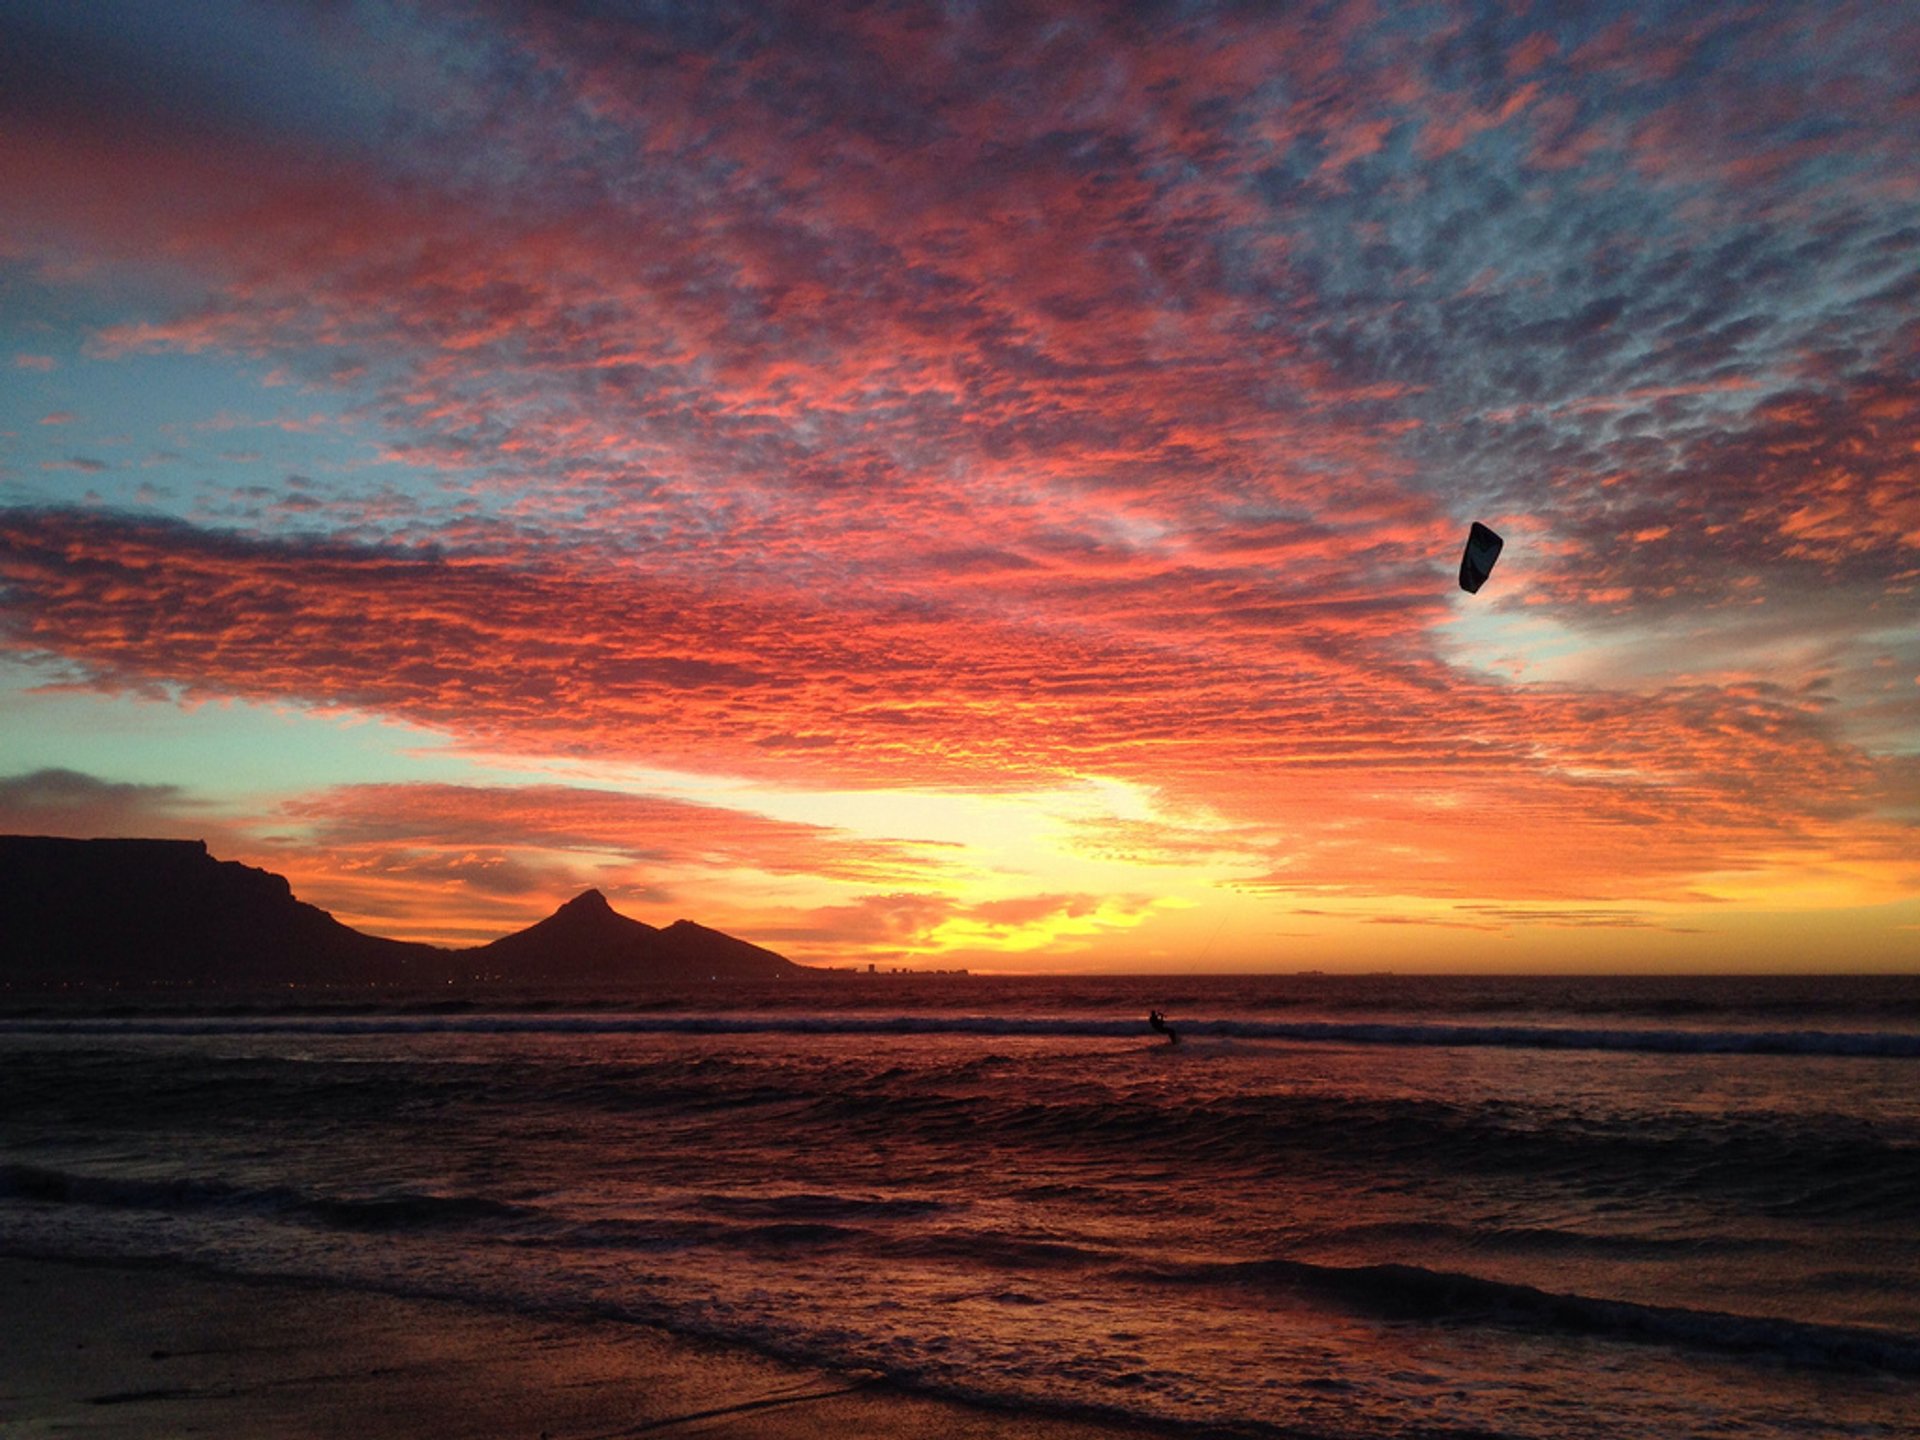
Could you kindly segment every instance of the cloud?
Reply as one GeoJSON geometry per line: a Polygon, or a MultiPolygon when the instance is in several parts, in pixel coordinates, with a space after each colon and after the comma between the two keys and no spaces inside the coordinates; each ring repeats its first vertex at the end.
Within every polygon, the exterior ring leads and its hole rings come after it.
{"type": "Polygon", "coordinates": [[[1655,929],[1673,933],[1694,933],[1693,927],[1682,926],[1641,912],[1613,907],[1525,907],[1469,904],[1459,907],[1463,913],[1482,917],[1501,926],[1543,925],[1561,928],[1602,929],[1655,929]]]}
{"type": "Polygon", "coordinates": [[[941,859],[939,846],[913,841],[867,839],[832,827],[779,820],[748,811],[657,796],[568,786],[470,786],[412,783],[343,786],[281,802],[277,817],[301,826],[329,853],[374,847],[417,848],[464,854],[521,851],[581,854],[602,863],[614,858],[661,873],[746,869],[866,884],[896,882],[929,874],[941,859]]]}
{"type": "MultiPolygon", "coordinates": [[[[432,727],[462,741],[818,786],[1018,790],[1110,776],[1165,797],[1158,821],[1080,828],[1075,843],[1107,860],[1225,867],[1276,890],[1636,904],[1755,873],[1850,865],[1886,888],[1913,874],[1886,761],[1916,718],[1870,671],[1881,633],[1909,628],[1919,538],[1912,156],[1920,145],[1909,18],[1880,7],[1652,8],[1626,18],[1481,6],[997,11],[734,3],[634,11],[556,2],[395,15],[379,51],[325,8],[216,7],[174,36],[143,10],[123,35],[34,6],[21,30],[35,71],[0,100],[0,172],[28,259],[151,290],[91,335],[101,365],[187,353],[335,394],[378,477],[280,492],[199,494],[168,520],[72,510],[57,476],[105,462],[55,458],[0,523],[7,644],[99,686],[351,706],[432,727]],[[1542,622],[1586,671],[1521,652],[1506,675],[1456,661],[1449,568],[1473,516],[1509,535],[1508,558],[1467,624],[1542,622]],[[1760,640],[1800,634],[1791,676],[1756,661],[1760,640]]],[[[305,818],[499,896],[546,876],[442,794],[398,797],[386,836],[366,808],[305,818]]],[[[615,823],[524,795],[505,806],[532,845],[613,844],[615,823]]],[[[844,842],[742,826],[739,856],[827,867],[844,842]]],[[[876,889],[929,892],[903,855],[876,855],[876,889]]]]}
{"type": "Polygon", "coordinates": [[[770,944],[791,944],[831,954],[836,949],[861,953],[873,951],[895,957],[913,948],[961,908],[958,901],[937,893],[893,892],[866,896],[849,903],[817,907],[798,919],[761,928],[770,944]]]}
{"type": "MultiPolygon", "coordinates": [[[[1839,736],[1823,694],[1744,677],[1618,691],[1571,684],[1506,685],[1453,670],[1395,633],[1373,605],[1231,604],[1224,588],[1194,610],[1185,636],[1120,608],[1082,611],[1080,626],[887,603],[831,607],[775,589],[724,594],[654,576],[498,556],[246,539],[179,525],[76,512],[8,513],[0,527],[6,639],[19,655],[57,656],[105,689],[153,688],[379,711],[499,749],[559,748],[581,755],[821,785],[1020,789],[1102,774],[1144,786],[1208,815],[1213,832],[1121,835],[1136,851],[1165,841],[1170,856],[1221,847],[1275,887],[1463,896],[1487,885],[1514,899],[1668,894],[1692,876],[1800,854],[1893,865],[1905,838],[1877,812],[1888,802],[1886,771],[1839,736]]],[[[610,844],[696,818],[665,803],[528,793],[503,797],[427,789],[316,804],[312,817],[366,838],[404,839],[409,825],[446,823],[448,843],[497,845],[489,824],[511,822],[556,843],[610,844]]],[[[836,847],[798,832],[745,827],[732,855],[790,851],[825,872],[836,847]]],[[[888,868],[907,859],[897,850],[846,861],[888,868]]]]}
{"type": "Polygon", "coordinates": [[[204,808],[179,786],[111,781],[68,769],[47,768],[0,778],[0,831],[88,838],[103,836],[161,837],[181,835],[181,826],[202,824],[195,814],[204,808]]]}
{"type": "Polygon", "coordinates": [[[868,895],[849,903],[817,907],[790,919],[767,922],[755,931],[769,943],[785,944],[815,963],[926,961],[936,963],[949,957],[1041,951],[1056,958],[1088,951],[1100,941],[1138,926],[1154,912],[1153,902],[1143,898],[1071,893],[1035,893],[973,903],[938,893],[901,891],[868,895]]]}
{"type": "Polygon", "coordinates": [[[741,809],[579,785],[347,784],[286,798],[251,824],[250,857],[290,875],[301,895],[366,930],[446,943],[476,943],[536,921],[589,885],[603,889],[618,907],[647,910],[661,924],[658,907],[681,904],[706,923],[760,929],[767,916],[745,898],[752,893],[802,889],[836,891],[934,880],[943,874],[950,847],[921,841],[876,839],[828,826],[786,821],[741,809]]]}
{"type": "MultiPolygon", "coordinates": [[[[326,5],[257,5],[238,0],[208,0],[181,14],[164,5],[118,4],[108,24],[60,4],[28,0],[9,13],[9,46],[1,113],[60,117],[74,121],[125,126],[147,125],[197,134],[210,143],[263,133],[373,140],[380,108],[345,60],[357,49],[362,63],[373,63],[376,42],[326,5]]],[[[390,67],[395,37],[388,35],[390,67]]]]}
{"type": "MultiPolygon", "coordinates": [[[[10,513],[0,536],[14,645],[82,660],[104,685],[165,681],[202,693],[240,693],[388,711],[481,741],[567,741],[606,754],[668,758],[751,773],[831,776],[843,782],[1024,785],[1088,763],[1132,769],[1122,753],[1196,742],[1247,705],[1290,708],[1307,721],[1331,707],[1287,674],[1318,645],[1345,645],[1356,659],[1384,642],[1365,634],[1406,597],[1318,597],[1251,576],[1230,583],[1191,576],[1180,602],[1210,634],[1182,637],[1166,604],[1130,578],[1103,593],[1077,580],[1065,586],[1063,610],[1082,609],[1080,624],[879,596],[863,604],[766,586],[718,593],[701,578],[602,567],[590,557],[445,554],[416,548],[247,539],[175,524],[70,512],[10,513]],[[121,621],[136,611],[147,618],[131,632],[121,621]]],[[[1388,631],[1380,681],[1405,696],[1395,672],[1416,661],[1393,655],[1388,631]]]]}

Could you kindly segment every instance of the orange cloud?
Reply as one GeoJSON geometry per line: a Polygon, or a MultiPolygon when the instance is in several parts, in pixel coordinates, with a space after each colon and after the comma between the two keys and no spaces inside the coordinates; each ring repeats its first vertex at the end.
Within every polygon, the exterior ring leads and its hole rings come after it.
{"type": "Polygon", "coordinates": [[[777,820],[758,813],[656,796],[562,785],[520,786],[397,783],[348,785],[286,799],[257,824],[273,838],[253,841],[261,861],[290,874],[301,895],[374,932],[470,943],[534,921],[589,884],[606,890],[618,906],[645,908],[675,904],[701,909],[704,921],[721,924],[741,910],[739,872],[860,887],[926,882],[943,868],[943,846],[923,841],[875,840],[826,826],[777,820]]]}
{"type": "MultiPolygon", "coordinates": [[[[990,618],[975,610],[825,609],[790,595],[716,597],[662,580],[387,550],[242,541],[177,528],[50,514],[12,521],[0,535],[12,645],[86,666],[95,683],[341,705],[396,714],[473,741],[827,785],[997,789],[1112,775],[1208,810],[1244,832],[1223,837],[1132,835],[1130,844],[1175,855],[1197,843],[1239,852],[1263,885],[1289,889],[1522,898],[1673,895],[1760,852],[1891,862],[1900,852],[1900,832],[1875,818],[1885,780],[1871,758],[1839,741],[1821,708],[1766,683],[1678,686],[1645,696],[1539,684],[1515,690],[1449,672],[1421,648],[1417,597],[1270,596],[1246,606],[1219,589],[1173,626],[1156,625],[1123,585],[1103,613],[1090,592],[1034,623],[990,618]]],[[[288,813],[349,842],[499,848],[502,827],[544,847],[635,850],[628,826],[689,838],[713,829],[714,815],[620,797],[410,788],[298,802],[288,813]]],[[[709,859],[831,876],[884,882],[915,855],[892,845],[873,850],[733,819],[709,859]]]]}
{"type": "MultiPolygon", "coordinates": [[[[90,365],[239,362],[338,398],[343,448],[281,482],[263,450],[231,450],[232,483],[114,497],[89,405],[16,471],[26,501],[0,515],[1,632],[12,655],[72,686],[352,707],[429,726],[468,746],[660,766],[796,786],[1000,793],[1111,779],[1162,799],[1157,815],[1065,824],[1074,859],[1227,873],[1274,890],[1597,905],[1745,888],[1800,868],[1903,877],[1900,793],[1886,766],[1917,718],[1864,672],[1877,635],[1909,627],[1920,521],[1909,184],[1916,112],[1883,67],[1911,25],[1845,13],[1816,28],[1764,9],[1619,21],[1451,11],[1385,16],[1360,3],[1146,26],[1126,12],[719,7],[696,27],[553,5],[410,15],[391,66],[347,66],[360,42],[316,29],[317,59],[287,56],[303,105],[187,73],[168,86],[72,55],[0,101],[0,182],[17,223],[7,243],[47,285],[151,291],[86,337],[90,365]],[[1633,650],[1637,672],[1512,683],[1450,661],[1443,627],[1506,624],[1524,603],[1569,647],[1633,650]],[[1502,575],[1462,613],[1447,573],[1473,515],[1510,535],[1502,575]],[[1764,608],[1811,658],[1766,674],[1726,635],[1764,608]],[[74,508],[72,473],[101,477],[102,508],[74,508]]],[[[606,857],[648,895],[688,867],[726,863],[907,898],[815,906],[913,945],[1029,926],[939,895],[937,857],[843,836],[576,793],[409,789],[299,798],[282,818],[338,845],[367,915],[440,885],[504,919],[606,857]],[[630,831],[668,835],[656,865],[630,831]]],[[[325,425],[222,411],[168,423],[311,439],[325,425]]],[[[1074,898],[1030,918],[1062,935],[1092,914],[1074,898]]]]}

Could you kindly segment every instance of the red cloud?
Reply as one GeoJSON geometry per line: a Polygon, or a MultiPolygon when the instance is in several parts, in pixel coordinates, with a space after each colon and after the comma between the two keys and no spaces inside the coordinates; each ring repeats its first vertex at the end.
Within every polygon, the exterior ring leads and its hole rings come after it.
{"type": "MultiPolygon", "coordinates": [[[[301,895],[374,932],[471,944],[532,922],[589,884],[600,886],[626,909],[678,904],[708,923],[727,924],[736,920],[737,871],[863,886],[924,882],[940,867],[944,847],[924,842],[876,840],[821,826],[777,820],[752,812],[667,798],[571,786],[471,786],[399,783],[342,786],[284,801],[264,824],[295,836],[253,845],[261,861],[289,874],[301,895]]],[[[746,915],[739,923],[765,924],[765,916],[746,915]]]]}
{"type": "Polygon", "coordinates": [[[460,851],[487,848],[569,852],[677,870],[744,868],[867,884],[896,883],[917,878],[938,864],[940,847],[920,842],[863,839],[829,827],[777,820],[751,812],[663,797],[558,785],[505,787],[413,783],[345,786],[281,803],[279,816],[308,828],[326,849],[386,846],[460,851]]]}
{"type": "MultiPolygon", "coordinates": [[[[177,349],[270,356],[276,373],[345,387],[411,489],[343,499],[307,492],[256,514],[324,542],[51,510],[8,512],[0,529],[8,643],[98,685],[344,704],[401,716],[471,741],[823,784],[996,788],[1112,775],[1221,815],[1244,872],[1290,887],[1577,897],[1681,891],[1693,876],[1787,855],[1891,863],[1883,775],[1795,694],[1684,679],[1634,695],[1569,686],[1508,687],[1446,666],[1434,648],[1462,509],[1485,495],[1541,538],[1528,597],[1574,620],[1740,600],[1767,575],[1909,588],[1916,534],[1910,285],[1891,277],[1900,213],[1786,234],[1783,221],[1825,212],[1817,160],[1896,205],[1914,111],[1885,108],[1853,27],[1828,123],[1807,127],[1806,85],[1750,85],[1769,63],[1812,65],[1807,41],[1753,13],[1562,38],[1527,31],[1384,25],[1359,5],[1148,29],[1115,10],[973,19],[745,7],[723,47],[562,7],[479,11],[467,40],[487,58],[405,107],[382,148],[158,117],[0,110],[0,178],[28,254],[167,272],[199,299],[96,336],[97,357],[177,349]],[[1806,269],[1860,300],[1827,312],[1784,280],[1806,269]],[[1707,49],[1738,51],[1742,65],[1681,86],[1707,49]],[[1725,238],[1690,229],[1727,213],[1744,222],[1725,238]]],[[[419,834],[365,835],[371,876],[418,864],[505,896],[552,880],[444,794],[395,801],[419,834]]],[[[507,806],[534,846],[612,843],[617,823],[524,795],[507,806]]],[[[846,847],[783,831],[741,852],[843,864],[846,847]]],[[[1132,849],[1212,846],[1179,829],[1107,837],[1132,849]]]]}
{"type": "MultiPolygon", "coordinates": [[[[171,527],[54,515],[13,519],[0,536],[13,645],[86,665],[99,683],[343,704],[400,715],[475,740],[838,785],[1026,786],[1097,773],[1131,780],[1268,833],[1230,841],[1273,885],[1448,895],[1575,897],[1679,892],[1697,872],[1733,868],[1766,851],[1892,861],[1897,839],[1872,817],[1884,783],[1869,757],[1838,742],[1819,707],[1761,685],[1676,688],[1650,698],[1543,685],[1516,691],[1450,674],[1397,631],[1411,599],[1279,595],[1241,606],[1216,580],[1189,615],[1157,629],[1125,594],[1083,597],[1076,627],[995,620],[975,611],[829,610],[777,595],[720,598],[658,580],[527,568],[502,561],[234,540],[171,527]]],[[[634,855],[651,827],[686,847],[713,831],[712,814],[617,796],[411,788],[306,802],[308,818],[365,844],[499,848],[503,829],[549,849],[599,846],[634,855]]],[[[915,856],[743,819],[721,827],[709,860],[778,868],[781,853],[805,873],[882,881],[915,856]]]]}

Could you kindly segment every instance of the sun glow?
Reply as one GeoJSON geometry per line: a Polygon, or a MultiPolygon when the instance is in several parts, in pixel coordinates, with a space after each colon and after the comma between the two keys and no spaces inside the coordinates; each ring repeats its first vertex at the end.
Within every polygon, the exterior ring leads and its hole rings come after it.
{"type": "Polygon", "coordinates": [[[1914,621],[1920,446],[1905,235],[1920,223],[1915,127],[1886,6],[1806,22],[1806,5],[1616,16],[1472,10],[1474,66],[1459,63],[1462,12],[1261,7],[1145,27],[1108,11],[907,6],[703,11],[554,8],[190,25],[134,64],[116,29],[33,4],[21,81],[0,93],[6,303],[0,334],[0,824],[15,830],[200,836],[370,930],[465,940],[513,929],[591,884],[637,913],[713,919],[806,958],[968,957],[974,965],[1732,965],[1752,944],[1733,915],[1830,916],[1834,964],[1905,941],[1884,917],[1916,894],[1920,628],[1914,621]],[[1506,537],[1497,570],[1470,596],[1452,579],[1473,521],[1506,537]]]}

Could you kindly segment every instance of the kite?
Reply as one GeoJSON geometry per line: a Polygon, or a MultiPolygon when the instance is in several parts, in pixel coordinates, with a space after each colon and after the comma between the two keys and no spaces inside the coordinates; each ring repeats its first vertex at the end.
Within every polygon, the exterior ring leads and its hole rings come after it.
{"type": "Polygon", "coordinates": [[[1503,548],[1504,542],[1501,536],[1476,520],[1472,525],[1462,558],[1459,574],[1460,587],[1470,593],[1477,593],[1488,578],[1503,548]]]}

